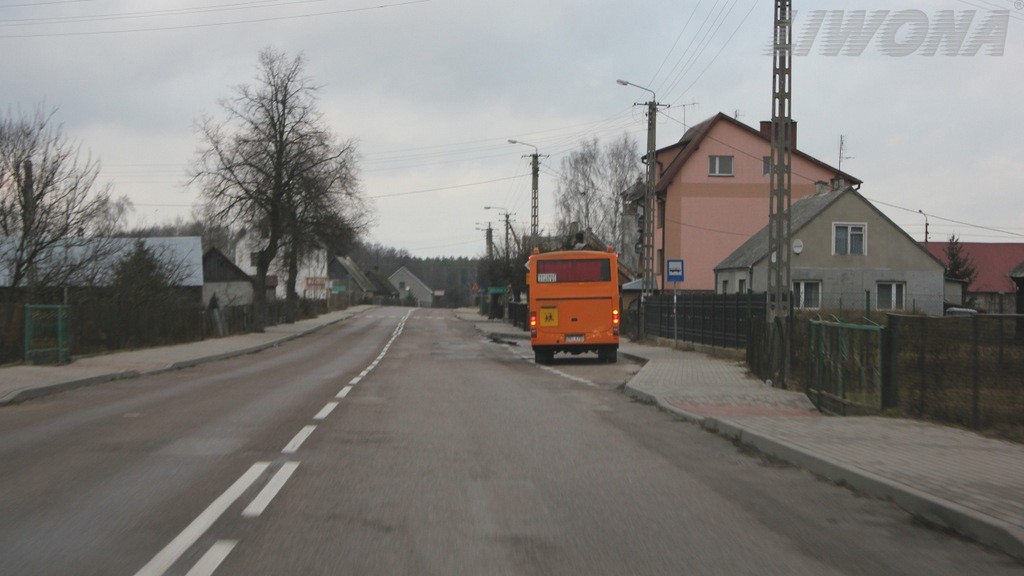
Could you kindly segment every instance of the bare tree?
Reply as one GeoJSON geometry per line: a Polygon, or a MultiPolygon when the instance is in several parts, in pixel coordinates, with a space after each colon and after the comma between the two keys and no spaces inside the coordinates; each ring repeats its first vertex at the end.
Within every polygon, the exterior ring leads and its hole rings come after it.
{"type": "Polygon", "coordinates": [[[602,148],[597,138],[582,141],[580,148],[562,159],[561,172],[556,193],[556,202],[558,209],[558,234],[571,235],[585,230],[603,241],[617,245],[621,251],[622,202],[621,195],[641,171],[637,163],[636,141],[625,134],[621,138],[602,148]]]}
{"type": "Polygon", "coordinates": [[[297,184],[300,193],[288,196],[286,204],[287,232],[283,240],[286,280],[286,321],[294,321],[298,305],[297,278],[300,265],[311,260],[346,253],[360,234],[369,226],[369,211],[362,200],[356,168],[356,146],[353,140],[337,144],[329,140],[317,151],[328,151],[329,161],[316,164],[300,177],[297,184]]]}
{"type": "Polygon", "coordinates": [[[257,231],[260,241],[255,260],[254,295],[254,328],[260,332],[265,325],[266,283],[267,273],[279,251],[292,236],[296,257],[301,253],[298,237],[308,223],[300,218],[299,210],[310,202],[309,196],[324,186],[311,186],[310,181],[320,174],[331,173],[338,163],[346,161],[349,148],[337,145],[325,127],[317,103],[317,88],[304,74],[304,58],[288,58],[284,53],[268,48],[260,51],[257,84],[237,86],[235,97],[221,102],[227,118],[220,122],[204,117],[199,129],[204,146],[193,173],[193,180],[201,186],[208,204],[218,220],[257,231]]]}
{"type": "Polygon", "coordinates": [[[28,288],[28,298],[39,287],[57,288],[73,283],[85,283],[108,258],[113,249],[106,241],[119,226],[132,204],[125,198],[111,199],[109,185],[97,185],[100,164],[64,135],[62,127],[53,121],[57,110],[37,106],[32,114],[9,113],[0,118],[0,237],[0,269],[6,269],[8,286],[28,288]]]}
{"type": "Polygon", "coordinates": [[[604,178],[603,168],[600,162],[600,149],[597,137],[581,142],[580,148],[562,159],[560,176],[556,191],[556,203],[558,210],[557,230],[562,235],[594,229],[594,221],[591,217],[592,208],[595,216],[599,212],[598,205],[600,194],[599,185],[604,178]]]}

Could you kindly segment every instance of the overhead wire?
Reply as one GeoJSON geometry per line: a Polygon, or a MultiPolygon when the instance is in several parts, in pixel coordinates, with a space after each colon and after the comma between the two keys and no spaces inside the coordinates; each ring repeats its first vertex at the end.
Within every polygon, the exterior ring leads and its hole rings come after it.
{"type": "Polygon", "coordinates": [[[293,20],[370,11],[402,7],[429,2],[433,0],[406,0],[404,1],[366,7],[331,10],[301,14],[273,16],[218,22],[211,22],[113,30],[72,31],[41,33],[11,34],[0,35],[0,39],[13,38],[38,38],[105,35],[131,33],[169,31],[174,30],[195,29],[293,20]]]}

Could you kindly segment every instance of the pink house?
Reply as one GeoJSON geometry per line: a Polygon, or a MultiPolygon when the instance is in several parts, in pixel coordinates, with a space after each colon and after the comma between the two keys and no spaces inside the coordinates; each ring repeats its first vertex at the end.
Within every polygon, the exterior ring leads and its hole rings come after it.
{"type": "MultiPolygon", "coordinates": [[[[679,143],[657,150],[658,178],[656,186],[657,199],[655,229],[656,279],[658,288],[671,290],[674,286],[664,282],[664,269],[667,259],[683,259],[685,264],[685,282],[677,287],[683,290],[711,291],[715,289],[714,268],[752,235],[768,224],[770,184],[769,174],[770,146],[770,122],[762,122],[760,131],[720,113],[688,129],[679,143]]],[[[840,177],[847,184],[857,185],[862,182],[796,149],[792,157],[792,202],[816,192],[815,182],[829,182],[840,177]]],[[[797,145],[794,125],[794,147],[797,145]]]]}

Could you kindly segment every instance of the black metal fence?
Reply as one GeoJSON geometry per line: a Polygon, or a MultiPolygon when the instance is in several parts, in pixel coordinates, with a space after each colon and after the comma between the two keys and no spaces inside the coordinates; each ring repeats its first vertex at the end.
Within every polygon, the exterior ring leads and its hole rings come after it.
{"type": "MultiPolygon", "coordinates": [[[[253,327],[253,306],[224,307],[214,310],[195,304],[181,304],[163,307],[138,307],[126,309],[107,299],[87,298],[68,305],[70,354],[75,355],[93,354],[133,348],[141,348],[197,341],[207,338],[250,332],[253,327]]],[[[24,305],[12,303],[0,304],[0,364],[22,362],[25,352],[25,338],[24,305]]],[[[314,317],[328,311],[326,301],[300,300],[297,319],[314,317]]],[[[285,301],[270,301],[266,309],[266,327],[286,321],[285,301]]]]}
{"type": "Polygon", "coordinates": [[[908,416],[955,424],[977,430],[985,430],[1009,439],[1024,440],[1024,316],[998,315],[979,315],[964,317],[935,317],[890,315],[888,319],[888,343],[887,360],[890,364],[890,381],[886,404],[895,407],[908,416]]]}
{"type": "Polygon", "coordinates": [[[644,307],[644,331],[647,336],[686,341],[713,346],[733,348],[746,348],[750,337],[752,322],[765,317],[765,293],[730,294],[726,295],[707,293],[681,293],[677,296],[670,294],[655,295],[646,299],[644,307]]]}

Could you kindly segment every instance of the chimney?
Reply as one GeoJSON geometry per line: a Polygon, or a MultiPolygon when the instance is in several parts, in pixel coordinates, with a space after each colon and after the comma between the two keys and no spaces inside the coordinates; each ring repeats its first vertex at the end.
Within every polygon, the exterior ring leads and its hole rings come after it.
{"type": "Polygon", "coordinates": [[[846,187],[845,179],[842,176],[838,175],[831,179],[831,189],[834,191],[838,191],[846,187]]]}
{"type": "Polygon", "coordinates": [[[816,191],[816,195],[821,195],[829,193],[829,183],[820,180],[815,182],[816,191]]]}
{"type": "MultiPolygon", "coordinates": [[[[760,121],[760,134],[765,138],[770,141],[772,136],[772,124],[770,120],[769,121],[760,121]]],[[[797,150],[797,121],[791,121],[791,128],[792,150],[797,150]]]]}

